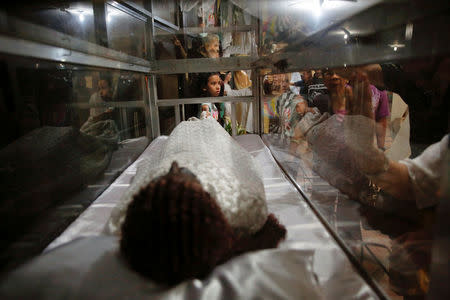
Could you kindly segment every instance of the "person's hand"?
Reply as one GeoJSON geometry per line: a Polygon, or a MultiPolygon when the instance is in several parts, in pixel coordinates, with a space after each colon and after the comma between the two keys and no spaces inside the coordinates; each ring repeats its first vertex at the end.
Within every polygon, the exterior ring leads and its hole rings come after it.
{"type": "Polygon", "coordinates": [[[225,77],[224,82],[224,84],[228,84],[230,81],[232,77],[232,73],[230,72],[228,72],[225,77]]]}
{"type": "Polygon", "coordinates": [[[344,133],[346,142],[352,153],[355,163],[362,173],[369,175],[375,175],[386,171],[389,163],[383,152],[376,148],[374,142],[376,124],[373,117],[371,97],[371,92],[368,79],[367,74],[357,71],[350,75],[349,84],[345,89],[349,89],[346,93],[347,105],[349,113],[344,120],[344,133]]]}
{"type": "Polygon", "coordinates": [[[178,38],[175,36],[173,36],[172,40],[174,45],[178,47],[182,47],[182,45],[178,38]]]}
{"type": "Polygon", "coordinates": [[[362,115],[374,119],[372,105],[372,94],[369,81],[367,74],[359,70],[355,70],[349,77],[349,83],[347,87],[351,89],[351,95],[349,95],[349,105],[348,103],[349,110],[350,115],[362,115]]]}

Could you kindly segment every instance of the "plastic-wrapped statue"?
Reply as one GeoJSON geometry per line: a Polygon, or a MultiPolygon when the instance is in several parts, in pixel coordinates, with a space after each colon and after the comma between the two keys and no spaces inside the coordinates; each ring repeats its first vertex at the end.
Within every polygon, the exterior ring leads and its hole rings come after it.
{"type": "Polygon", "coordinates": [[[135,270],[157,282],[173,284],[185,279],[205,276],[217,265],[241,253],[257,249],[274,248],[284,238],[286,231],[273,215],[268,214],[263,184],[259,171],[250,154],[239,146],[217,122],[209,118],[204,120],[182,122],[172,132],[154,164],[144,160],[140,165],[132,184],[123,197],[121,204],[114,212],[108,226],[109,231],[121,235],[121,253],[135,270]]]}

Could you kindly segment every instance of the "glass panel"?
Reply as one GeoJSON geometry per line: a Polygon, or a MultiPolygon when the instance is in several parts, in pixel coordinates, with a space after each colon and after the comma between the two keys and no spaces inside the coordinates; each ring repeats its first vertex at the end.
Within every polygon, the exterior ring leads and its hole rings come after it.
{"type": "Polygon", "coordinates": [[[147,55],[147,46],[145,42],[145,22],[129,14],[110,5],[106,5],[106,21],[108,36],[108,44],[110,48],[123,52],[130,55],[145,58],[147,55]]]}
{"type": "Polygon", "coordinates": [[[0,247],[2,272],[13,268],[32,256],[38,254],[55,238],[132,162],[136,159],[149,143],[146,125],[148,113],[143,101],[143,75],[90,68],[8,56],[0,56],[0,71],[3,79],[0,91],[1,115],[0,168],[1,183],[0,230],[3,238],[0,247]]]}
{"type": "MultiPolygon", "coordinates": [[[[356,1],[332,1],[305,0],[301,1],[281,1],[274,6],[270,1],[262,1],[260,9],[262,10],[261,17],[262,28],[261,35],[262,47],[260,50],[261,55],[268,55],[284,49],[288,45],[302,41],[308,36],[332,25],[338,23],[346,18],[380,2],[379,0],[356,1]]],[[[249,10],[253,12],[257,12],[258,6],[254,1],[250,6],[249,10]]]]}
{"type": "Polygon", "coordinates": [[[169,135],[175,127],[176,126],[175,119],[175,111],[174,107],[159,107],[159,111],[160,129],[161,135],[169,135]]]}
{"type": "Polygon", "coordinates": [[[257,16],[258,8],[257,10],[258,3],[251,1],[245,1],[248,3],[242,3],[242,1],[226,1],[204,0],[199,1],[182,1],[180,5],[180,9],[182,13],[182,23],[184,27],[213,27],[217,26],[222,27],[226,27],[232,25],[250,25],[251,19],[251,15],[246,11],[242,8],[255,8],[254,13],[252,15],[257,16]]]}
{"type": "Polygon", "coordinates": [[[155,26],[155,36],[154,41],[155,53],[155,57],[157,60],[162,59],[173,59],[177,58],[181,55],[184,55],[181,51],[185,50],[179,50],[178,41],[177,43],[174,34],[161,29],[155,26]]]}
{"type": "Polygon", "coordinates": [[[437,216],[448,215],[448,145],[450,92],[448,37],[435,28],[449,28],[449,1],[374,1],[305,1],[280,2],[280,7],[263,9],[262,42],[262,54],[266,55],[260,66],[271,70],[262,72],[263,97],[261,113],[264,131],[263,139],[269,144],[276,157],[335,232],[346,244],[358,262],[392,299],[421,299],[437,297],[426,294],[435,287],[435,293],[445,284],[440,275],[432,273],[439,267],[432,262],[439,259],[448,270],[448,254],[443,258],[439,253],[448,253],[449,248],[436,241],[449,234],[432,228],[443,228],[448,221],[437,216]],[[309,9],[308,2],[316,5],[317,11],[309,9]],[[337,6],[347,7],[346,12],[337,6]]]}
{"type": "Polygon", "coordinates": [[[168,21],[173,24],[177,25],[177,19],[176,17],[178,13],[176,4],[176,0],[153,0],[152,3],[152,11],[154,15],[167,21],[168,21]]]}
{"type": "Polygon", "coordinates": [[[133,1],[128,1],[135,4],[143,8],[145,8],[145,2],[149,2],[150,1],[138,0],[131,0],[133,1]]]}
{"type": "Polygon", "coordinates": [[[179,32],[174,35],[172,32],[166,32],[161,30],[157,30],[155,36],[156,40],[156,44],[161,43],[165,45],[162,49],[156,48],[157,59],[164,59],[159,52],[163,53],[170,47],[166,45],[171,44],[171,49],[175,46],[175,54],[171,54],[171,58],[185,59],[186,58],[212,58],[236,56],[247,56],[256,54],[255,32],[251,24],[256,24],[256,19],[241,9],[230,1],[225,2],[209,1],[190,2],[181,3],[182,17],[181,28],[179,32]]]}
{"type": "MultiPolygon", "coordinates": [[[[200,118],[204,117],[201,103],[208,103],[208,107],[207,111],[224,126],[231,121],[231,103],[221,103],[222,100],[227,100],[227,97],[252,96],[251,81],[250,82],[251,70],[246,71],[223,72],[201,73],[193,73],[166,75],[161,75],[157,77],[157,83],[158,99],[164,101],[164,99],[201,98],[205,97],[205,101],[195,100],[188,104],[184,104],[184,116],[185,120],[194,117],[200,118]]],[[[241,123],[247,121],[248,107],[240,107],[245,104],[237,104],[237,110],[240,112],[236,119],[241,123]]]]}
{"type": "Polygon", "coordinates": [[[53,1],[45,1],[20,3],[20,6],[16,3],[7,1],[2,3],[1,7],[6,10],[9,14],[17,17],[25,21],[44,26],[63,33],[94,43],[96,43],[94,24],[94,15],[92,1],[75,1],[71,2],[65,1],[61,2],[53,1]]]}
{"type": "Polygon", "coordinates": [[[442,181],[443,169],[437,167],[428,175],[423,174],[425,166],[444,163],[449,141],[442,138],[448,133],[449,76],[450,56],[408,60],[341,68],[328,68],[281,74],[265,75],[263,82],[263,139],[268,143],[276,158],[303,190],[312,203],[350,249],[356,258],[367,271],[385,290],[391,297],[424,297],[428,291],[429,285],[422,285],[430,280],[430,268],[433,239],[433,227],[436,220],[434,208],[440,200],[439,191],[445,190],[448,182],[442,181]],[[426,151],[426,156],[417,157],[426,151]]]}

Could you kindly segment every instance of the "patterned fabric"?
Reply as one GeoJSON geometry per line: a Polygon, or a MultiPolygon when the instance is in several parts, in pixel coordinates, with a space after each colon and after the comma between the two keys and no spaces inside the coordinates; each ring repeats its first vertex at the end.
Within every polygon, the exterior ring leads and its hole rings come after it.
{"type": "Polygon", "coordinates": [[[173,161],[177,162],[180,166],[188,169],[197,176],[203,187],[217,202],[229,223],[235,231],[245,234],[256,233],[265,223],[268,215],[264,190],[261,174],[249,153],[240,147],[216,121],[210,119],[182,122],[175,128],[169,137],[165,146],[159,153],[158,163],[153,165],[147,160],[142,161],[131,186],[124,194],[118,206],[113,212],[107,230],[111,233],[118,233],[125,216],[127,205],[138,191],[154,179],[167,173],[173,161]]]}
{"type": "Polygon", "coordinates": [[[375,86],[371,85],[370,84],[370,88],[372,93],[372,106],[375,119],[377,121],[382,118],[386,117],[390,115],[389,108],[389,102],[387,94],[387,92],[378,90],[375,86]]]}
{"type": "Polygon", "coordinates": [[[91,136],[95,137],[103,141],[108,144],[115,145],[119,142],[119,132],[115,123],[113,120],[108,120],[94,121],[91,116],[82,126],[79,131],[91,136]]]}

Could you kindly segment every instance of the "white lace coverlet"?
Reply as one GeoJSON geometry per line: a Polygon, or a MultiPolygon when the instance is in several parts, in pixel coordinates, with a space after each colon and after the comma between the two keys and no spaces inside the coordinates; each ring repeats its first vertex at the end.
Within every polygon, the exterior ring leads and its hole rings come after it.
{"type": "Polygon", "coordinates": [[[264,225],[268,214],[262,177],[259,169],[250,154],[238,145],[222,127],[214,120],[206,119],[196,121],[184,121],[177,126],[168,138],[166,144],[159,153],[154,153],[153,160],[144,159],[139,165],[135,176],[129,188],[124,194],[118,205],[114,210],[107,225],[106,231],[115,234],[119,234],[121,225],[126,215],[126,209],[133,196],[138,193],[140,189],[156,178],[167,173],[175,160],[181,167],[185,167],[195,174],[205,190],[216,200],[224,215],[234,230],[248,235],[257,231],[264,225]]]}

